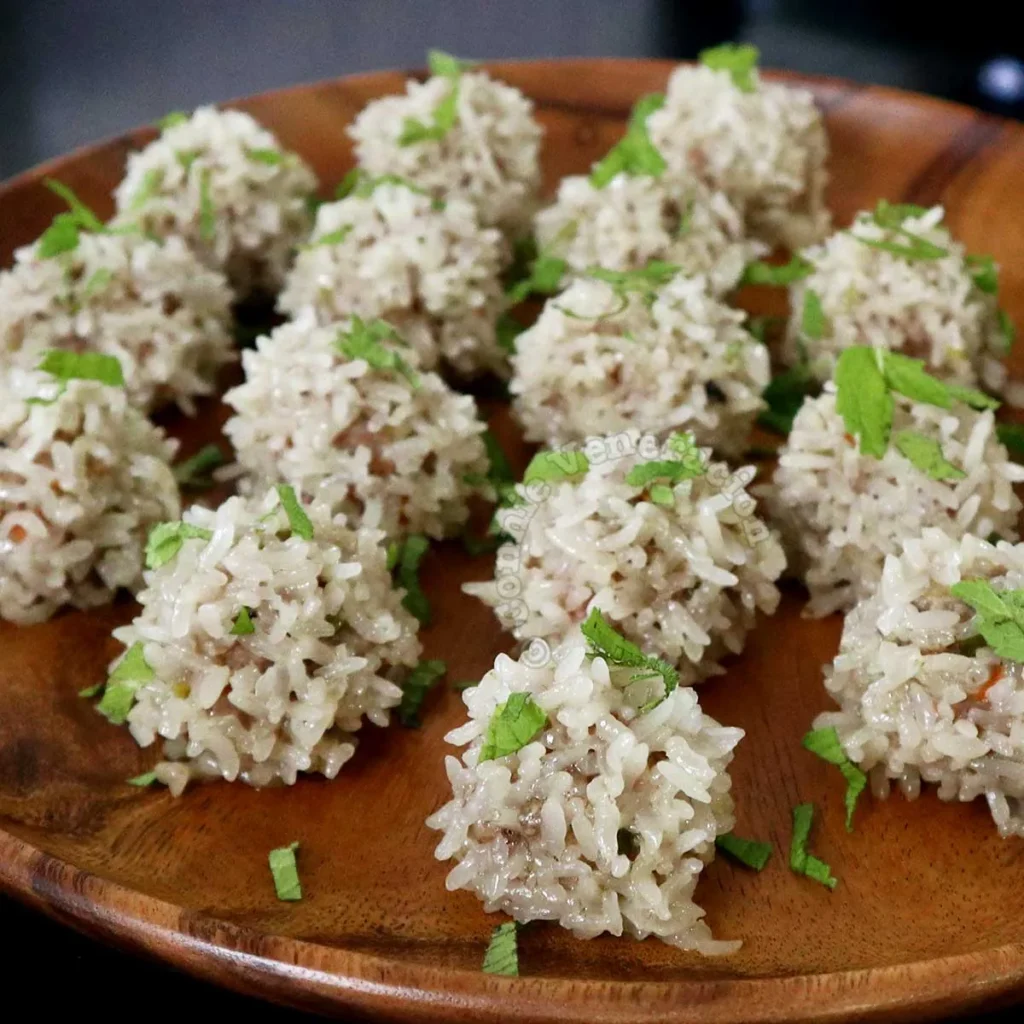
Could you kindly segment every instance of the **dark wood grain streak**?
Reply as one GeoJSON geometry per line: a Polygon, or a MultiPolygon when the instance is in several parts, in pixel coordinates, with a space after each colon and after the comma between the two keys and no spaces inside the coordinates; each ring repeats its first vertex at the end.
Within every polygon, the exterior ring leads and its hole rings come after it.
{"type": "MultiPolygon", "coordinates": [[[[780,614],[754,631],[746,652],[701,693],[710,714],[748,731],[732,769],[741,834],[772,839],[776,855],[760,876],[719,860],[705,872],[697,896],[717,934],[747,939],[737,956],[707,961],[656,943],[605,938],[583,943],[557,927],[535,926],[523,936],[521,980],[486,977],[477,969],[493,922],[468,893],[448,894],[424,819],[445,797],[443,736],[465,713],[450,689],[432,695],[420,730],[366,728],[357,756],[335,782],[307,778],[288,791],[209,784],[176,801],[162,791],[131,789],[124,780],[146,769],[155,757],[98,717],[76,694],[99,678],[116,649],[108,632],[133,613],[129,602],[26,629],[0,628],[0,887],[97,938],[126,945],[233,988],[321,1012],[410,1021],[590,1024],[920,1020],[1024,995],[1024,844],[999,841],[983,806],[943,806],[931,795],[913,804],[864,802],[853,835],[844,832],[842,785],[835,771],[801,750],[798,739],[825,702],[820,668],[836,651],[840,622],[800,620],[800,594],[787,591],[780,614]],[[790,808],[807,799],[821,808],[813,843],[842,881],[832,895],[786,868],[790,808]],[[298,839],[305,900],[288,906],[275,900],[266,865],[268,849],[298,839]]],[[[830,203],[840,224],[879,198],[943,200],[964,240],[1003,263],[1003,303],[1024,318],[1024,194],[1020,187],[1024,129],[983,118],[965,108],[896,91],[801,77],[825,108],[834,155],[830,203]]],[[[532,96],[547,133],[543,158],[548,193],[564,174],[582,172],[621,134],[624,116],[639,94],[663,89],[672,66],[665,62],[582,60],[494,65],[494,71],[532,96]]],[[[404,74],[393,71],[307,86],[239,101],[314,165],[327,190],[352,163],[345,127],[369,98],[403,89],[404,74]]],[[[447,659],[452,680],[479,677],[508,644],[488,612],[459,592],[461,583],[489,575],[489,559],[470,559],[454,544],[432,554],[425,575],[437,620],[424,634],[427,656],[447,659]]],[[[59,176],[105,213],[128,151],[153,135],[142,129],[30,171],[0,188],[0,260],[39,234],[58,207],[40,179],[59,176]]],[[[188,453],[218,435],[226,410],[210,401],[196,422],[164,421],[188,453]]],[[[486,401],[485,413],[518,466],[528,455],[502,403],[486,401]]]]}

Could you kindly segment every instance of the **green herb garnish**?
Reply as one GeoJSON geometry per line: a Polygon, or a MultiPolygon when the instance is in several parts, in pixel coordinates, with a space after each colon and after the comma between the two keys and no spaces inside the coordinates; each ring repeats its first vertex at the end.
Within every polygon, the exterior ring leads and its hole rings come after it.
{"type": "Polygon", "coordinates": [[[339,245],[343,243],[353,229],[353,225],[349,224],[341,227],[335,230],[324,234],[309,242],[304,244],[301,248],[307,250],[330,245],[339,245]]]}
{"type": "Polygon", "coordinates": [[[1003,340],[1004,354],[1009,354],[1012,348],[1016,338],[1016,328],[1012,320],[1009,315],[1003,308],[998,311],[998,319],[999,327],[1003,340]]]}
{"type": "Polygon", "coordinates": [[[518,692],[510,695],[507,701],[497,707],[488,725],[484,741],[479,754],[478,764],[515,753],[533,740],[543,728],[547,721],[547,715],[533,700],[528,693],[518,692]]]}
{"type": "Polygon", "coordinates": [[[462,74],[471,65],[440,51],[429,51],[428,61],[432,75],[447,78],[450,82],[450,89],[434,110],[431,123],[427,124],[418,119],[409,117],[405,119],[402,130],[397,140],[399,145],[405,146],[424,141],[441,141],[456,123],[458,115],[458,101],[462,74]]]}
{"type": "Polygon", "coordinates": [[[209,530],[180,521],[159,523],[150,530],[145,551],[145,560],[146,568],[152,570],[159,568],[176,557],[186,540],[193,539],[210,540],[214,534],[209,530]]]}
{"type": "Polygon", "coordinates": [[[857,802],[867,783],[867,775],[847,757],[839,738],[837,730],[833,727],[812,730],[804,736],[802,743],[803,747],[829,763],[839,768],[847,784],[845,799],[847,831],[853,831],[853,818],[857,802]]]}
{"type": "MultiPolygon", "coordinates": [[[[698,447],[692,434],[677,433],[671,436],[667,446],[672,457],[664,460],[656,460],[635,464],[626,476],[626,484],[638,487],[647,487],[660,481],[666,481],[673,486],[682,481],[703,476],[706,470],[703,454],[698,447]]],[[[673,501],[671,489],[666,496],[663,488],[658,488],[660,494],[655,494],[656,487],[651,487],[651,499],[660,504],[669,504],[673,501]]]]}
{"type": "Polygon", "coordinates": [[[950,593],[970,606],[976,612],[975,627],[989,647],[1000,657],[1016,661],[1024,661],[1024,590],[1010,590],[996,591],[988,580],[982,579],[962,580],[950,588],[950,593]]]}
{"type": "Polygon", "coordinates": [[[639,708],[643,714],[660,704],[678,687],[679,675],[676,669],[661,659],[644,654],[638,646],[625,638],[609,624],[600,610],[594,607],[581,627],[581,631],[588,642],[590,656],[603,658],[610,667],[632,668],[638,670],[629,678],[629,683],[661,676],[664,685],[662,695],[639,708]]]}
{"type": "Polygon", "coordinates": [[[835,889],[838,881],[832,874],[829,865],[808,852],[807,847],[814,816],[814,807],[812,803],[798,805],[793,811],[793,833],[790,854],[790,866],[794,873],[801,874],[818,882],[831,890],[835,889]]]}
{"type": "Polygon", "coordinates": [[[794,420],[807,397],[817,394],[820,389],[817,379],[812,375],[806,362],[801,361],[788,370],[772,378],[762,395],[768,408],[760,414],[758,421],[761,425],[784,436],[788,435],[792,429],[794,420]]]}
{"type": "Polygon", "coordinates": [[[828,325],[828,320],[823,308],[821,298],[814,290],[807,288],[804,292],[804,297],[801,320],[801,331],[804,336],[813,341],[820,340],[826,332],[828,325]]]}
{"type": "Polygon", "coordinates": [[[939,442],[916,431],[906,430],[897,433],[893,438],[895,446],[913,465],[931,478],[937,480],[962,479],[966,476],[965,472],[945,458],[939,442]]]}
{"type": "Polygon", "coordinates": [[[773,852],[770,844],[760,842],[739,837],[732,832],[716,837],[715,846],[735,860],[747,867],[759,872],[765,867],[773,852]]]}
{"type": "Polygon", "coordinates": [[[496,324],[496,339],[499,346],[509,355],[513,355],[516,350],[517,338],[527,329],[506,311],[498,316],[496,324]]]}
{"type": "Polygon", "coordinates": [[[400,373],[414,389],[419,386],[419,378],[411,366],[393,348],[384,346],[383,341],[401,342],[398,334],[391,325],[380,319],[364,322],[359,316],[352,316],[348,333],[340,332],[336,344],[339,351],[351,360],[362,359],[373,369],[400,373]]]}
{"type": "Polygon", "coordinates": [[[237,614],[229,634],[237,636],[250,635],[255,633],[255,626],[252,620],[252,615],[251,610],[244,605],[237,614]]]}
{"type": "Polygon", "coordinates": [[[513,976],[519,976],[517,941],[519,925],[513,921],[498,926],[493,930],[484,959],[482,969],[485,973],[513,976]]]}
{"type": "Polygon", "coordinates": [[[966,255],[965,262],[976,287],[984,293],[994,295],[998,293],[999,282],[998,273],[998,267],[992,255],[966,255]]]}
{"type": "Polygon", "coordinates": [[[204,168],[201,173],[199,181],[199,217],[200,237],[203,242],[212,242],[216,235],[216,215],[211,193],[211,172],[209,168],[204,168]]]}
{"type": "Polygon", "coordinates": [[[558,291],[567,268],[567,260],[555,254],[555,250],[564,243],[572,240],[577,230],[576,222],[572,221],[562,226],[548,245],[531,258],[529,253],[520,252],[521,261],[526,267],[526,273],[522,277],[510,284],[506,290],[510,303],[515,304],[522,301],[532,294],[553,295],[558,291]]]}
{"type": "Polygon", "coordinates": [[[429,541],[424,535],[409,535],[400,542],[393,542],[388,548],[388,569],[393,572],[396,585],[404,589],[406,593],[402,600],[402,606],[423,624],[428,624],[432,616],[429,601],[422,588],[419,578],[420,565],[429,549],[429,541]]]}
{"type": "Polygon", "coordinates": [[[73,380],[95,381],[110,387],[123,387],[125,383],[121,366],[116,357],[94,352],[83,352],[79,353],[63,350],[47,350],[36,369],[49,374],[60,384],[56,394],[48,399],[33,398],[28,400],[29,404],[50,405],[57,401],[65,392],[69,383],[73,380]]]}
{"type": "Polygon", "coordinates": [[[1024,461],[1024,424],[997,424],[996,433],[999,440],[1007,449],[1008,453],[1015,461],[1020,462],[1024,461]]]}
{"type": "Polygon", "coordinates": [[[44,185],[67,203],[69,210],[56,216],[50,226],[37,241],[36,252],[40,259],[47,259],[74,250],[78,246],[81,232],[108,233],[108,229],[99,218],[69,187],[58,181],[51,178],[44,178],[44,185]]]}
{"type": "Polygon", "coordinates": [[[650,139],[646,125],[647,118],[665,104],[664,94],[650,94],[639,99],[633,108],[625,136],[593,167],[590,177],[591,184],[598,189],[605,188],[619,173],[660,177],[668,167],[665,159],[650,139]]]}
{"type": "Polygon", "coordinates": [[[869,246],[910,260],[923,261],[940,259],[948,255],[948,250],[933,243],[907,230],[903,225],[907,219],[919,217],[928,212],[925,208],[911,204],[891,204],[884,200],[880,200],[870,218],[876,225],[893,233],[900,241],[865,237],[851,230],[852,237],[869,246]]]}
{"type": "Polygon", "coordinates": [[[276,488],[280,502],[286,513],[292,534],[310,542],[315,535],[313,525],[301,504],[292,485],[278,484],[276,488]]]}
{"type": "Polygon", "coordinates": [[[274,884],[277,898],[282,901],[300,901],[303,895],[297,868],[296,853],[300,844],[296,841],[287,846],[271,850],[268,857],[268,861],[274,884]]]}
{"type": "Polygon", "coordinates": [[[747,266],[739,284],[750,284],[780,286],[785,286],[805,278],[813,272],[815,266],[809,261],[799,254],[795,254],[787,264],[775,265],[759,260],[752,262],[747,266]]]}
{"type": "Polygon", "coordinates": [[[545,450],[535,455],[527,467],[522,482],[528,484],[535,482],[559,482],[567,480],[577,480],[586,474],[589,469],[589,461],[586,455],[579,451],[567,450],[563,451],[545,450]]]}
{"type": "Polygon", "coordinates": [[[246,150],[248,157],[256,162],[270,166],[275,166],[281,164],[285,158],[285,154],[276,149],[270,148],[254,148],[246,150]]]}
{"type": "Polygon", "coordinates": [[[169,113],[159,119],[156,123],[159,129],[163,131],[173,128],[188,122],[190,118],[189,114],[183,111],[177,110],[169,113]]]}
{"type": "Polygon", "coordinates": [[[418,728],[421,724],[419,713],[428,691],[437,684],[447,671],[446,662],[439,660],[424,660],[419,662],[409,675],[402,688],[403,694],[398,710],[398,715],[403,727],[418,728]]]}
{"type": "Polygon", "coordinates": [[[157,782],[156,771],[150,771],[126,780],[128,785],[134,786],[140,788],[148,787],[157,782]]]}
{"type": "Polygon", "coordinates": [[[130,210],[135,211],[140,209],[151,199],[160,192],[164,179],[164,169],[155,166],[145,172],[140,186],[134,194],[130,203],[130,210]]]}
{"type": "Polygon", "coordinates": [[[87,279],[82,292],[82,299],[88,301],[106,289],[112,281],[114,276],[113,271],[108,268],[98,268],[87,279]]]}
{"type": "Polygon", "coordinates": [[[734,84],[741,92],[754,93],[756,84],[754,74],[759,58],[759,49],[751,44],[742,44],[726,43],[700,51],[698,58],[701,63],[714,70],[728,71],[734,84]]]}
{"type": "Polygon", "coordinates": [[[208,444],[192,456],[184,460],[173,467],[175,479],[182,488],[194,490],[208,489],[214,484],[209,472],[224,464],[225,458],[218,446],[214,444],[208,444]]]}
{"type": "Polygon", "coordinates": [[[137,691],[140,686],[155,679],[155,673],[146,661],[142,642],[136,641],[126,652],[108,678],[103,696],[96,708],[111,724],[120,725],[124,724],[135,701],[137,691]]]}

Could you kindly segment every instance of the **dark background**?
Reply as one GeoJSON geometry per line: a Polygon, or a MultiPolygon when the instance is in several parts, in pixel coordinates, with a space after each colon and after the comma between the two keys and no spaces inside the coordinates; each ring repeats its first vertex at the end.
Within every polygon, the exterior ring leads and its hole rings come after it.
{"type": "MultiPolygon", "coordinates": [[[[951,6],[948,15],[934,2],[802,0],[517,0],[121,0],[0,0],[0,179],[79,145],[155,119],[168,111],[301,82],[383,67],[420,66],[426,46],[437,46],[463,56],[501,58],[583,55],[693,57],[700,48],[729,38],[758,44],[764,64],[929,92],[1016,117],[1024,116],[1024,46],[1010,24],[1017,5],[951,6]]],[[[5,1004],[13,1012],[13,992],[20,991],[49,1013],[101,1014],[117,1022],[140,1015],[157,1020],[197,1013],[200,1020],[231,1013],[258,1022],[298,1021],[302,1017],[216,990],[162,967],[104,948],[0,897],[0,948],[4,949],[5,1004]]]]}

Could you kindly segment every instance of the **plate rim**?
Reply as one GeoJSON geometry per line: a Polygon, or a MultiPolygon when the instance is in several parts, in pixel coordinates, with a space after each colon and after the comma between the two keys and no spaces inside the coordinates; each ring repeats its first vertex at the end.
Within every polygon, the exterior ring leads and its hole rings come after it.
{"type": "MultiPolygon", "coordinates": [[[[283,1005],[329,1013],[356,1012],[377,1018],[421,1022],[443,1019],[506,1024],[509,998],[516,1002],[516,1019],[539,1024],[608,1024],[642,1016],[669,1024],[729,1024],[741,1020],[754,1024],[830,1024],[855,1020],[917,1021],[1011,1002],[1024,995],[1024,941],[971,952],[878,967],[811,974],[643,981],[532,976],[507,978],[459,968],[411,963],[262,931],[189,910],[74,866],[4,829],[0,823],[0,891],[88,935],[148,955],[211,982],[283,1005]]],[[[872,85],[841,78],[768,69],[764,77],[838,93],[837,104],[854,95],[946,111],[947,115],[992,123],[1024,133],[1023,125],[963,104],[895,87],[872,85]]],[[[0,182],[0,200],[53,174],[71,162],[87,163],[95,155],[134,145],[154,132],[145,125],[80,146],[0,182]]],[[[619,73],[638,66],[667,73],[684,61],[658,58],[566,57],[481,62],[489,70],[556,67],[566,71],[619,73]]],[[[215,106],[241,108],[339,83],[366,84],[392,76],[423,75],[424,69],[390,68],[306,82],[217,102],[215,106]]],[[[627,108],[607,107],[607,116],[623,116],[627,108]]]]}

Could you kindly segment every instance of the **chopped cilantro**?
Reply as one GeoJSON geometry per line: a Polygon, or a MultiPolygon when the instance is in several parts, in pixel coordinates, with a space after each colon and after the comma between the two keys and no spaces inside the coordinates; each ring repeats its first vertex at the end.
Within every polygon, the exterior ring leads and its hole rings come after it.
{"type": "Polygon", "coordinates": [[[304,540],[309,541],[313,540],[314,530],[312,523],[302,506],[292,485],[278,484],[276,488],[280,502],[286,513],[292,534],[304,540]]]}
{"type": "Polygon", "coordinates": [[[790,854],[790,866],[794,873],[804,875],[832,890],[837,886],[838,882],[832,875],[829,865],[808,852],[807,846],[814,816],[814,807],[812,803],[798,805],[793,811],[793,833],[790,854]]]}
{"type": "Polygon", "coordinates": [[[580,628],[588,643],[590,655],[603,658],[610,667],[634,668],[638,670],[629,679],[629,683],[660,676],[663,682],[663,691],[660,696],[641,707],[640,712],[647,712],[665,700],[678,686],[679,674],[670,664],[653,656],[645,655],[637,645],[625,638],[609,624],[600,610],[594,607],[580,628]]]}
{"type": "Polygon", "coordinates": [[[225,458],[218,446],[214,444],[208,444],[192,456],[184,460],[173,467],[175,479],[182,488],[197,490],[207,489],[214,484],[209,472],[225,463],[225,458]]]}
{"type": "Polygon", "coordinates": [[[765,867],[772,854],[772,848],[769,844],[739,837],[731,832],[717,837],[715,843],[717,848],[721,850],[735,860],[747,867],[759,872],[765,867]]]}
{"type": "Polygon", "coordinates": [[[591,184],[598,189],[605,188],[619,173],[660,177],[668,167],[665,159],[650,139],[646,125],[647,118],[665,104],[664,94],[650,94],[639,99],[633,109],[625,136],[593,167],[590,177],[591,184]]]}
{"type": "Polygon", "coordinates": [[[153,670],[145,660],[143,644],[138,640],[125,653],[108,678],[103,696],[95,709],[113,724],[118,725],[124,724],[135,700],[136,693],[140,685],[152,681],[155,677],[153,670]]]}
{"type": "Polygon", "coordinates": [[[1007,449],[1009,454],[1014,460],[1019,462],[1024,461],[1024,424],[998,424],[996,428],[997,437],[1007,449]]]}
{"type": "Polygon", "coordinates": [[[838,767],[847,783],[845,798],[847,832],[853,830],[853,819],[857,801],[867,785],[867,775],[847,757],[839,738],[837,730],[833,727],[812,730],[804,736],[802,743],[804,748],[831,764],[838,767]]]}
{"type": "Polygon", "coordinates": [[[419,662],[409,675],[404,684],[402,697],[398,710],[398,715],[403,727],[418,728],[421,724],[419,713],[425,698],[430,689],[436,685],[447,671],[446,662],[439,660],[424,660],[419,662]]]}
{"type": "Polygon", "coordinates": [[[113,271],[108,268],[102,267],[93,272],[86,281],[82,293],[82,298],[87,301],[104,291],[112,281],[114,276],[113,271]]]}
{"type": "Polygon", "coordinates": [[[270,166],[275,166],[281,164],[285,158],[285,154],[276,149],[270,148],[254,148],[246,150],[248,157],[256,162],[270,166]]]}
{"type": "Polygon", "coordinates": [[[101,233],[107,233],[107,228],[98,217],[68,186],[51,178],[45,178],[44,183],[47,188],[66,201],[69,211],[58,214],[49,227],[39,238],[36,249],[37,255],[42,259],[47,259],[73,250],[77,247],[82,231],[101,233]]]}
{"type": "Polygon", "coordinates": [[[999,281],[997,264],[991,255],[967,255],[965,261],[976,287],[984,293],[994,295],[998,293],[999,281]]]}
{"type": "Polygon", "coordinates": [[[351,360],[361,359],[376,370],[400,373],[414,389],[419,386],[419,378],[411,366],[393,348],[384,346],[383,341],[401,341],[392,325],[380,319],[364,322],[359,316],[352,316],[347,334],[343,331],[339,333],[336,345],[341,353],[351,360]]]}
{"type": "Polygon", "coordinates": [[[408,536],[401,542],[393,542],[388,551],[389,568],[393,571],[396,584],[405,590],[405,595],[402,600],[402,606],[423,624],[428,624],[432,616],[429,601],[422,588],[419,578],[420,565],[429,549],[429,541],[425,536],[417,534],[408,536]]]}
{"type": "Polygon", "coordinates": [[[342,244],[346,239],[353,228],[352,224],[347,224],[333,231],[324,234],[303,245],[302,248],[307,250],[325,246],[342,244]]]}
{"type": "Polygon", "coordinates": [[[1016,328],[1012,320],[1009,315],[1003,308],[998,311],[998,320],[1000,332],[1002,336],[1004,344],[1004,353],[1008,355],[1012,348],[1016,338],[1016,328]]]}
{"type": "Polygon", "coordinates": [[[164,180],[164,169],[159,167],[154,167],[145,172],[140,186],[133,195],[130,204],[130,210],[135,211],[140,209],[160,191],[164,180]]]}
{"type": "Polygon", "coordinates": [[[975,627],[987,644],[1000,657],[1016,661],[1024,661],[1024,590],[996,591],[987,579],[970,579],[954,584],[950,589],[950,593],[970,606],[976,613],[975,627]]]}
{"type": "Polygon", "coordinates": [[[758,422],[763,426],[785,436],[790,433],[795,418],[807,397],[815,395],[819,390],[818,382],[811,373],[806,362],[801,361],[788,370],[772,378],[762,395],[768,409],[760,414],[758,422]]]}
{"type": "MultiPolygon", "coordinates": [[[[691,479],[704,475],[706,468],[703,455],[691,434],[675,434],[669,439],[668,446],[672,458],[638,463],[632,467],[626,477],[626,484],[637,487],[647,487],[659,481],[674,485],[684,480],[691,479]]],[[[651,492],[652,499],[661,504],[672,504],[671,490],[667,496],[663,487],[657,498],[652,487],[651,492]]]]}
{"type": "Polygon", "coordinates": [[[153,785],[157,780],[156,771],[150,771],[134,777],[127,780],[127,784],[135,787],[144,788],[153,785]]]}
{"type": "Polygon", "coordinates": [[[47,188],[66,201],[71,213],[82,228],[89,231],[101,233],[105,230],[105,226],[99,218],[68,186],[57,180],[50,178],[45,178],[44,183],[47,188]]]}
{"type": "Polygon", "coordinates": [[[297,867],[296,852],[301,844],[293,842],[287,846],[271,850],[268,857],[269,866],[273,880],[277,897],[281,901],[300,901],[303,895],[297,867]]]}
{"type": "Polygon", "coordinates": [[[99,694],[104,689],[105,683],[101,682],[84,688],[78,691],[78,697],[85,699],[89,699],[99,694]]]}
{"type": "Polygon", "coordinates": [[[519,976],[517,937],[519,926],[513,921],[499,925],[493,931],[485,955],[482,967],[482,972],[510,976],[519,976]]]}
{"type": "Polygon", "coordinates": [[[907,219],[919,217],[928,211],[924,208],[911,204],[891,204],[884,200],[880,200],[870,218],[876,225],[892,233],[900,241],[863,236],[852,230],[852,237],[868,246],[914,261],[926,261],[940,259],[948,255],[948,250],[933,243],[907,230],[903,225],[907,219]]]}
{"type": "Polygon", "coordinates": [[[567,450],[563,451],[551,450],[544,450],[537,453],[526,468],[523,479],[524,484],[536,482],[558,482],[566,480],[575,480],[585,475],[589,469],[589,461],[586,455],[579,451],[567,450]]]}
{"type": "Polygon", "coordinates": [[[514,355],[518,338],[527,328],[521,324],[508,312],[504,312],[499,315],[496,324],[496,339],[499,346],[510,355],[514,355]]]}
{"type": "Polygon", "coordinates": [[[723,70],[729,73],[736,88],[743,92],[753,93],[756,85],[754,75],[759,57],[759,49],[751,44],[742,44],[726,43],[700,51],[699,59],[702,64],[714,70],[723,70]]]}
{"type": "Polygon", "coordinates": [[[650,260],[643,269],[628,271],[615,271],[595,266],[588,268],[586,272],[588,276],[609,284],[620,298],[632,292],[642,295],[648,304],[652,303],[658,289],[666,284],[681,271],[681,266],[660,260],[650,260]]]}
{"type": "Polygon", "coordinates": [[[243,606],[236,617],[229,634],[238,636],[245,635],[250,635],[255,633],[255,626],[252,620],[252,615],[251,611],[248,607],[243,606]]]}
{"type": "Polygon", "coordinates": [[[828,320],[823,308],[820,296],[814,290],[807,288],[804,293],[804,297],[801,320],[801,330],[804,337],[814,341],[820,340],[824,335],[828,327],[828,320]]]}
{"type": "Polygon", "coordinates": [[[438,49],[429,49],[428,54],[428,67],[432,75],[451,78],[457,78],[475,66],[475,62],[460,59],[438,49]]]}
{"type": "Polygon", "coordinates": [[[51,375],[64,385],[73,380],[84,380],[95,381],[111,387],[123,387],[125,382],[121,365],[116,357],[94,352],[75,352],[64,350],[47,350],[36,368],[51,375]]]}
{"type": "Polygon", "coordinates": [[[520,262],[525,264],[526,270],[524,274],[508,286],[506,293],[512,304],[519,303],[532,294],[551,295],[558,291],[567,268],[567,261],[554,253],[564,242],[571,241],[577,230],[576,222],[572,221],[564,225],[547,246],[531,258],[530,254],[521,248],[519,254],[520,262]]]}
{"type": "Polygon", "coordinates": [[[753,262],[746,267],[740,283],[777,286],[785,286],[805,278],[813,272],[814,268],[812,263],[799,254],[795,254],[787,264],[775,265],[759,260],[753,262]]]}
{"type": "Polygon", "coordinates": [[[216,235],[216,215],[211,193],[211,172],[209,168],[203,168],[199,181],[199,217],[200,239],[205,242],[212,242],[216,235]]]}
{"type": "Polygon", "coordinates": [[[547,721],[547,715],[526,692],[517,692],[510,695],[507,701],[497,707],[488,725],[484,741],[479,754],[478,763],[506,756],[517,752],[533,740],[543,728],[547,721]]]}
{"type": "Polygon", "coordinates": [[[212,531],[179,521],[156,524],[150,531],[145,550],[145,567],[152,570],[162,566],[176,557],[186,540],[193,539],[209,540],[212,536],[212,531]]]}
{"type": "Polygon", "coordinates": [[[892,438],[896,448],[917,468],[933,479],[938,480],[963,479],[966,475],[962,469],[945,459],[939,442],[916,431],[905,430],[898,433],[892,438]]]}
{"type": "Polygon", "coordinates": [[[429,124],[412,117],[406,118],[397,141],[401,147],[424,141],[441,141],[456,123],[458,116],[458,101],[462,74],[470,65],[439,51],[431,51],[428,57],[432,74],[449,79],[450,85],[449,91],[434,109],[432,120],[429,124]]]}
{"type": "Polygon", "coordinates": [[[190,120],[188,113],[181,111],[172,111],[155,122],[162,132],[186,123],[190,120]]]}

